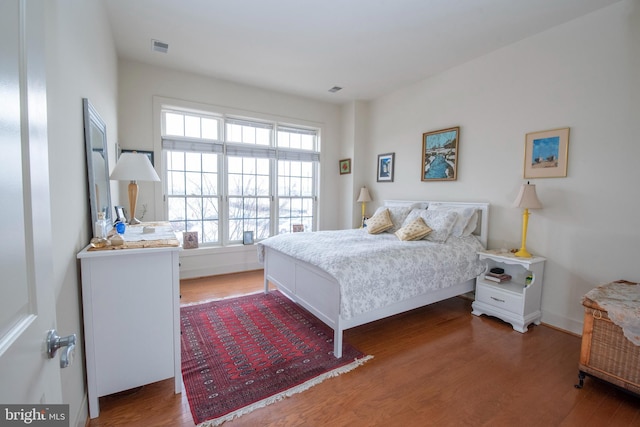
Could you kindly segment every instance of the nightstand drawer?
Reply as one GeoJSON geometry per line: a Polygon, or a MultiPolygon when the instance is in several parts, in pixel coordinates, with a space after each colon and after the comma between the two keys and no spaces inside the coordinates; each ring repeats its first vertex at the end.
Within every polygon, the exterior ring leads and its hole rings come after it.
{"type": "Polygon", "coordinates": [[[523,307],[522,296],[513,294],[513,293],[503,291],[492,286],[481,284],[479,284],[476,289],[476,300],[517,314],[522,314],[523,307]]]}

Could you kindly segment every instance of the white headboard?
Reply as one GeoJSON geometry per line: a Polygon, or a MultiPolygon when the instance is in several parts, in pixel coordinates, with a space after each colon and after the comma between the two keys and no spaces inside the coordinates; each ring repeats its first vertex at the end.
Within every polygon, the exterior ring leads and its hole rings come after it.
{"type": "Polygon", "coordinates": [[[411,207],[415,208],[426,209],[431,203],[443,206],[460,207],[469,207],[476,208],[479,214],[478,217],[478,224],[473,234],[478,238],[486,249],[488,242],[489,207],[489,203],[477,202],[460,202],[438,201],[418,201],[396,200],[384,200],[384,206],[411,207]]]}

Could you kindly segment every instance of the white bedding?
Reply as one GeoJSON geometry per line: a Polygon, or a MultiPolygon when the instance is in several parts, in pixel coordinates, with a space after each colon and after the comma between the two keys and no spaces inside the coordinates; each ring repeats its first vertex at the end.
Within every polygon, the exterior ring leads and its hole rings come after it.
{"type": "Polygon", "coordinates": [[[264,261],[265,246],[314,265],[329,273],[339,283],[341,292],[341,318],[346,319],[434,290],[454,285],[474,278],[484,270],[484,265],[478,259],[476,251],[482,249],[482,245],[475,236],[459,237],[450,236],[445,243],[434,243],[426,240],[412,241],[400,241],[394,234],[384,233],[374,235],[367,233],[366,229],[293,233],[274,236],[258,243],[258,255],[260,262],[264,261]]]}

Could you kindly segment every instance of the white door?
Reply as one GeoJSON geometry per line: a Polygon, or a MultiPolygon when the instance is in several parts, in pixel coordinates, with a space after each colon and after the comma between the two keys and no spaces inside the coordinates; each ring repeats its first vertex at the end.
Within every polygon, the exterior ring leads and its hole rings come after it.
{"type": "Polygon", "coordinates": [[[59,361],[58,357],[49,360],[45,348],[47,331],[55,327],[55,298],[50,280],[52,272],[51,220],[49,186],[44,35],[45,21],[43,0],[1,0],[0,6],[0,278],[0,403],[8,404],[62,403],[59,361]]]}

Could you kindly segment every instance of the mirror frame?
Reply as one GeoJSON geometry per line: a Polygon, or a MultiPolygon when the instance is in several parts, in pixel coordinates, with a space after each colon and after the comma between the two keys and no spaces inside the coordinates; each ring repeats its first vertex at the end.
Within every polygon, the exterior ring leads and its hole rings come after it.
{"type": "Polygon", "coordinates": [[[92,225],[97,221],[98,212],[105,211],[105,219],[110,220],[112,207],[110,189],[108,150],[106,131],[106,125],[87,98],[83,98],[84,131],[85,141],[90,206],[92,225]],[[95,173],[100,173],[103,167],[104,173],[104,182],[106,182],[106,207],[102,201],[101,205],[105,208],[99,209],[98,205],[99,199],[96,190],[96,184],[102,181],[101,177],[97,177],[95,173]],[[100,153],[104,161],[104,165],[100,165],[94,164],[94,153],[100,153]]]}

